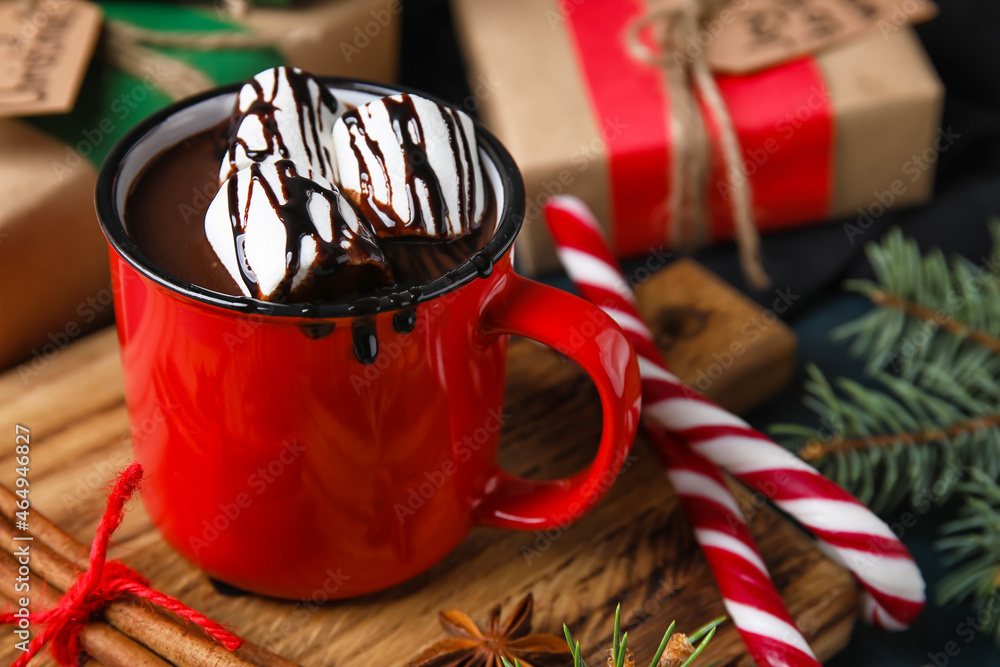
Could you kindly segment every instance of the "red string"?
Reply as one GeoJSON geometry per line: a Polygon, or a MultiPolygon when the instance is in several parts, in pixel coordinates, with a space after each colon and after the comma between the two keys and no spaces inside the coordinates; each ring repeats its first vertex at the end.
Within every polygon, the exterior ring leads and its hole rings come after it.
{"type": "MultiPolygon", "coordinates": [[[[133,463],[119,474],[109,495],[107,506],[96,532],[89,559],[89,569],[82,573],[53,608],[30,614],[31,623],[44,624],[45,628],[30,642],[29,649],[11,667],[26,667],[31,659],[48,645],[55,660],[65,667],[76,666],[81,652],[79,634],[86,624],[109,604],[126,594],[132,594],[162,607],[195,624],[230,651],[235,651],[244,641],[220,624],[211,620],[172,597],[151,589],[147,580],[120,561],[106,561],[107,548],[111,537],[123,520],[125,504],[139,488],[143,470],[139,463],[133,463]]],[[[0,614],[0,624],[11,624],[19,621],[12,613],[0,614]]]]}

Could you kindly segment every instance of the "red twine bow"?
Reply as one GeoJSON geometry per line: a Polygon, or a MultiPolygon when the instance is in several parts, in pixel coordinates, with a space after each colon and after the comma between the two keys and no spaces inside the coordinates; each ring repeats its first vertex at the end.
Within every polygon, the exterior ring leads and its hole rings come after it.
{"type": "MultiPolygon", "coordinates": [[[[149,601],[195,624],[230,651],[238,650],[243,640],[215,622],[170,596],[151,589],[147,580],[120,561],[105,561],[109,540],[123,520],[124,505],[140,487],[143,470],[139,463],[133,463],[119,475],[109,495],[106,509],[99,524],[91,548],[88,570],[84,571],[53,608],[30,614],[31,623],[45,624],[44,630],[32,639],[28,650],[11,667],[26,667],[32,658],[49,645],[54,659],[61,665],[68,667],[77,665],[81,651],[79,639],[80,632],[90,620],[112,602],[129,593],[149,601]]],[[[13,613],[0,614],[0,624],[12,624],[19,620],[13,613]]]]}

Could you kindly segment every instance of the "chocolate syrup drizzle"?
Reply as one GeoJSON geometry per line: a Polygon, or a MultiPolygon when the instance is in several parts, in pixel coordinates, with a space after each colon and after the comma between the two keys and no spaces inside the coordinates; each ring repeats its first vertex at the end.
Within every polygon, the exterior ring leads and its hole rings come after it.
{"type": "Polygon", "coordinates": [[[300,136],[310,164],[319,169],[319,174],[330,181],[334,177],[333,160],[328,148],[321,143],[320,133],[332,131],[323,127],[323,114],[313,105],[308,83],[313,82],[318,90],[320,104],[336,117],[340,104],[329,88],[310,75],[294,68],[275,67],[273,84],[269,96],[265,96],[264,88],[257,78],[250,79],[245,85],[251,86],[255,92],[255,98],[246,111],[240,112],[238,96],[236,111],[228,128],[229,144],[227,156],[231,174],[236,172],[236,152],[238,147],[242,147],[248,158],[259,163],[276,154],[285,160],[291,157],[275,116],[278,109],[272,102],[277,96],[280,84],[283,80],[291,90],[297,113],[300,136]],[[246,118],[251,115],[256,116],[261,124],[267,148],[260,150],[251,150],[246,141],[237,136],[238,130],[246,118]],[[323,153],[314,157],[312,146],[323,153]]]}
{"type": "Polygon", "coordinates": [[[448,224],[449,213],[458,216],[463,234],[479,227],[481,220],[475,218],[476,181],[470,177],[474,158],[470,141],[455,109],[438,107],[448,131],[451,150],[456,157],[455,168],[459,190],[459,211],[449,212],[444,191],[437,174],[428,161],[423,124],[411,96],[404,94],[379,100],[385,107],[405,159],[406,196],[409,203],[409,220],[400,219],[397,211],[390,205],[393,200],[389,175],[386,170],[386,160],[377,143],[369,137],[362,116],[354,109],[341,117],[347,127],[352,149],[359,165],[361,188],[360,198],[355,201],[380,236],[414,235],[441,238],[455,238],[448,224]],[[381,203],[375,200],[370,169],[376,166],[382,171],[381,177],[389,188],[388,201],[381,203]],[[362,139],[375,158],[378,165],[372,165],[364,159],[364,154],[358,143],[362,139]],[[430,219],[425,219],[421,200],[425,201],[430,212],[430,219]],[[463,158],[466,169],[459,168],[458,156],[463,158]],[[394,226],[385,223],[394,220],[394,226]]]}
{"type": "MultiPolygon", "coordinates": [[[[274,101],[282,79],[290,86],[298,114],[299,130],[311,166],[330,181],[334,173],[332,156],[320,140],[322,113],[313,106],[309,83],[312,76],[289,68],[278,68],[268,99],[259,80],[249,80],[257,97],[243,113],[238,109],[229,125],[227,158],[230,166],[228,183],[229,212],[241,278],[252,296],[274,302],[291,301],[293,280],[300,268],[302,239],[308,236],[316,240],[317,256],[313,270],[294,290],[294,301],[339,300],[350,294],[375,294],[387,289],[407,288],[407,283],[397,282],[392,266],[418,284],[453,271],[471,257],[481,277],[489,276],[493,260],[477,250],[492,229],[481,228],[482,220],[495,218],[495,205],[489,188],[485,188],[486,204],[483,216],[475,218],[476,183],[472,175],[474,152],[456,109],[440,107],[454,156],[459,188],[459,219],[463,232],[456,238],[448,225],[449,207],[440,180],[428,162],[423,125],[410,95],[383,99],[406,160],[406,193],[410,206],[410,220],[398,220],[392,206],[374,201],[368,167],[356,142],[362,136],[375,157],[386,183],[390,184],[379,145],[367,137],[361,117],[353,110],[343,116],[361,172],[362,197],[353,203],[298,172],[276,120],[274,101]],[[271,295],[262,294],[254,271],[245,254],[246,220],[251,198],[259,187],[286,230],[285,275],[271,295]],[[307,211],[310,197],[325,197],[332,212],[333,241],[321,239],[307,211]],[[240,125],[250,114],[259,117],[267,149],[251,151],[245,140],[236,137],[240,125]],[[236,150],[240,146],[254,163],[249,166],[252,183],[246,202],[240,202],[236,171],[236,150]],[[279,155],[274,163],[281,196],[262,173],[262,162],[279,155]],[[360,222],[355,232],[340,213],[340,200],[355,209],[360,222]],[[421,198],[425,200],[431,216],[425,219],[421,198]],[[394,226],[385,225],[385,220],[397,220],[394,226]],[[312,146],[323,153],[314,156],[312,146]],[[461,169],[459,155],[467,168],[461,169]]],[[[352,309],[360,313],[352,322],[352,349],[359,363],[372,365],[378,357],[379,345],[374,317],[364,314],[366,297],[352,299],[352,309]]],[[[402,335],[415,331],[418,311],[407,307],[393,314],[393,328],[402,335]]],[[[320,340],[334,331],[335,323],[301,324],[304,335],[320,340]]],[[[325,85],[317,83],[321,103],[335,115],[340,104],[325,85]]],[[[420,287],[408,286],[413,299],[419,297],[420,287]]]]}
{"type": "Polygon", "coordinates": [[[240,272],[248,291],[256,298],[279,302],[288,300],[294,279],[300,268],[302,238],[311,237],[317,245],[315,268],[295,289],[295,300],[302,301],[329,299],[356,290],[368,290],[394,284],[393,273],[372,232],[362,223],[355,232],[340,213],[338,194],[299,174],[294,162],[282,159],[274,163],[281,189],[281,198],[262,173],[260,162],[249,166],[252,182],[246,202],[240,202],[236,174],[228,179],[229,213],[240,272]],[[257,192],[263,193],[286,230],[285,273],[279,284],[271,294],[262,294],[256,274],[247,259],[245,249],[246,224],[251,198],[257,192]],[[329,242],[320,237],[309,216],[308,203],[311,197],[324,197],[330,206],[333,237],[329,242]]]}

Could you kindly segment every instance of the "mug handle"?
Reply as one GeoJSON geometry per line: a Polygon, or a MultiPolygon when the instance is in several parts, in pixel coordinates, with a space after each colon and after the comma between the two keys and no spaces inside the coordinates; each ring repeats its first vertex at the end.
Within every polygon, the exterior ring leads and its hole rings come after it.
{"type": "Polygon", "coordinates": [[[620,328],[604,311],[571,294],[510,273],[506,284],[485,307],[480,331],[486,336],[513,334],[525,336],[555,349],[576,361],[593,380],[600,395],[603,414],[603,432],[595,459],[589,466],[570,478],[546,481],[530,480],[508,474],[498,468],[486,485],[486,495],[476,507],[475,519],[482,525],[523,530],[537,530],[564,524],[566,516],[577,519],[592,508],[607,491],[624,463],[636,434],[640,411],[640,376],[635,352],[620,328]]]}

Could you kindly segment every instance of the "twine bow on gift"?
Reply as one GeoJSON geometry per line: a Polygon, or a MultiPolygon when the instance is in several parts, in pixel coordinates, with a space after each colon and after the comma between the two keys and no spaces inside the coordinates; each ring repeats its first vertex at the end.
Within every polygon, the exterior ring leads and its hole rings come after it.
{"type": "Polygon", "coordinates": [[[759,290],[771,284],[761,262],[759,236],[756,228],[748,179],[742,176],[741,148],[728,110],[711,72],[704,48],[699,48],[693,57],[684,49],[690,38],[695,37],[711,3],[694,0],[651,0],[647,13],[630,26],[626,39],[629,52],[635,59],[658,68],[663,74],[670,105],[668,129],[672,139],[670,177],[671,189],[667,204],[670,216],[672,245],[689,250],[702,246],[708,240],[705,198],[711,155],[704,113],[710,114],[717,128],[741,264],[748,282],[759,290]],[[646,38],[648,31],[659,50],[650,47],[646,38]]]}
{"type": "MultiPolygon", "coordinates": [[[[170,596],[152,589],[147,581],[139,574],[119,561],[106,561],[108,544],[112,535],[122,523],[125,504],[139,488],[143,472],[141,464],[133,463],[119,475],[109,495],[107,506],[97,529],[89,557],[89,566],[67,590],[54,608],[30,613],[32,624],[44,624],[45,628],[31,642],[27,651],[14,663],[13,667],[26,667],[32,658],[48,646],[57,663],[66,666],[77,665],[81,651],[79,635],[81,631],[91,619],[115,600],[127,594],[137,596],[173,613],[197,625],[229,651],[236,651],[244,641],[215,622],[170,596]]],[[[12,613],[0,614],[0,624],[15,624],[20,619],[12,613]]]]}

